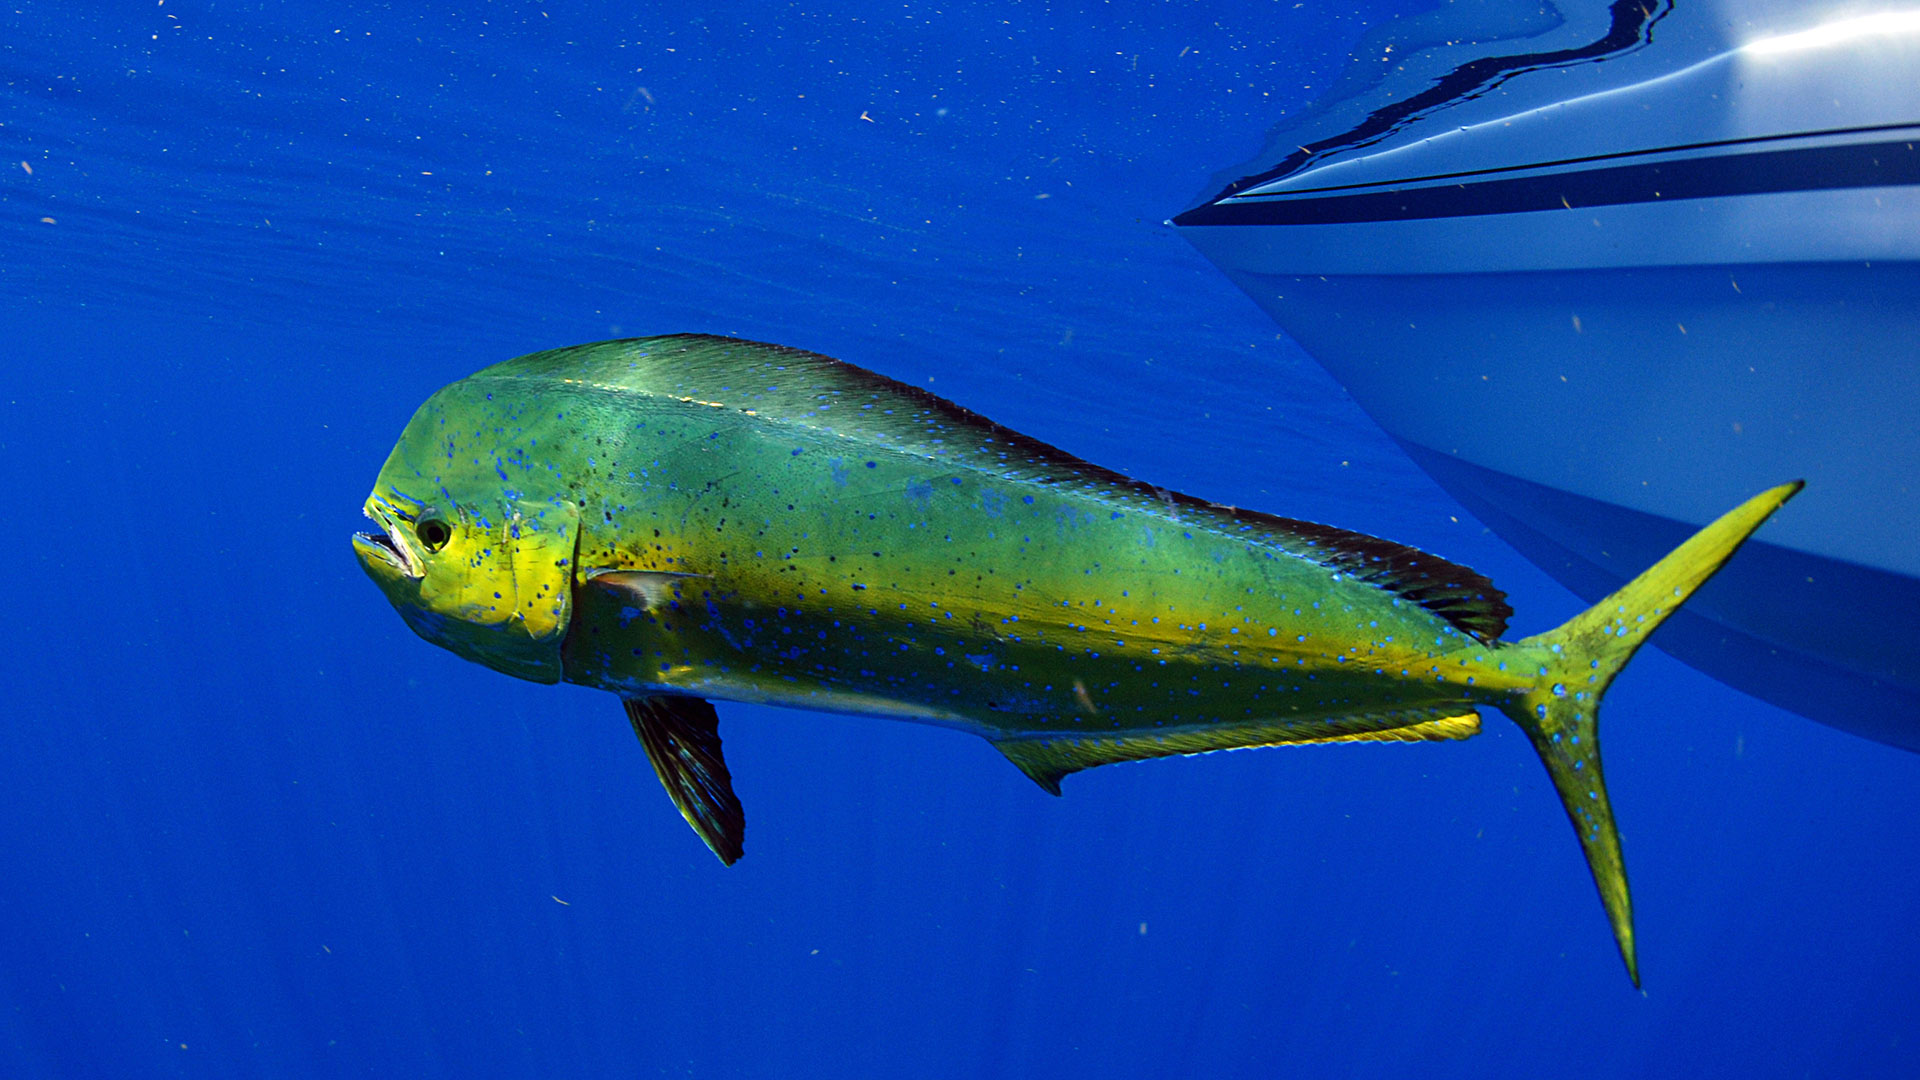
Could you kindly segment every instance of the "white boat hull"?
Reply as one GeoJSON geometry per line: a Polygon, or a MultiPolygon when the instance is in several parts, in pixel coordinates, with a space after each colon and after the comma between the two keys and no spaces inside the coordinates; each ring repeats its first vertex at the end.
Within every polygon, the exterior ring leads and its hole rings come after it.
{"type": "MultiPolygon", "coordinates": [[[[1920,321],[1920,123],[1920,10],[1908,24],[1892,22],[1893,46],[1867,34],[1867,50],[1905,72],[1896,96],[1823,129],[1765,129],[1765,119],[1686,91],[1773,61],[1764,46],[1726,47],[1679,68],[1518,110],[1469,98],[1460,125],[1422,134],[1417,123],[1365,145],[1320,150],[1276,177],[1252,177],[1175,220],[1189,240],[1345,384],[1357,401],[1471,512],[1585,599],[1596,600],[1747,494],[1798,476],[1809,488],[1655,640],[1662,648],[1733,685],[1805,715],[1888,743],[1920,749],[1920,321]],[[1697,123],[1654,144],[1620,121],[1558,139],[1556,126],[1586,110],[1645,111],[1677,91],[1697,123]]],[[[1888,71],[1858,72],[1861,36],[1795,34],[1825,65],[1767,69],[1786,81],[1747,98],[1798,102],[1809,80],[1890,79],[1888,71]]],[[[1677,17],[1662,28],[1686,38],[1677,17]]]]}

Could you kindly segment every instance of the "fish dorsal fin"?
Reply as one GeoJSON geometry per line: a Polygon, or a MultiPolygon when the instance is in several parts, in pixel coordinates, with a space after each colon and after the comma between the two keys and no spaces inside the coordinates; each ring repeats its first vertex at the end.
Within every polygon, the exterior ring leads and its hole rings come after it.
{"type": "Polygon", "coordinates": [[[1060,780],[1070,773],[1106,764],[1169,756],[1200,754],[1214,751],[1269,746],[1355,742],[1408,742],[1464,739],[1480,733],[1478,713],[1453,709],[1418,709],[1298,723],[1278,721],[1112,737],[1043,736],[995,740],[995,746],[1029,777],[1051,794],[1060,795],[1060,780]]]}
{"type": "Polygon", "coordinates": [[[665,789],[688,824],[724,864],[731,865],[743,855],[744,811],[734,792],[717,731],[717,715],[712,705],[700,698],[672,696],[623,699],[626,713],[665,789]]]}
{"type": "Polygon", "coordinates": [[[1488,644],[1501,638],[1513,609],[1505,602],[1505,593],[1482,574],[1407,545],[1315,523],[1242,513],[1259,525],[1305,543],[1318,554],[1308,556],[1338,572],[1392,592],[1436,614],[1464,632],[1488,644]]]}
{"type": "Polygon", "coordinates": [[[591,343],[525,355],[478,372],[472,379],[550,381],[664,398],[744,412],[769,422],[816,429],[912,453],[953,468],[982,472],[1004,479],[1047,484],[1090,494],[1116,507],[1164,515],[1230,536],[1263,539],[1282,551],[1402,596],[1484,643],[1499,639],[1511,612],[1501,591],[1479,573],[1408,546],[1329,526],[1228,507],[1148,484],[1086,461],[919,388],[824,355],[778,345],[710,335],[684,334],[591,343]]]}

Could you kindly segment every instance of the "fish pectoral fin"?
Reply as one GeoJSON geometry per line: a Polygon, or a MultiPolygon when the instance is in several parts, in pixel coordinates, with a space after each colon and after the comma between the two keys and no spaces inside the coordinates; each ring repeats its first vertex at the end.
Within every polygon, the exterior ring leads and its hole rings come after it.
{"type": "Polygon", "coordinates": [[[710,575],[659,571],[588,569],[581,572],[581,580],[584,584],[619,594],[629,603],[643,610],[650,611],[666,606],[676,598],[677,591],[689,582],[709,579],[710,575]]]}
{"type": "Polygon", "coordinates": [[[704,699],[674,696],[623,699],[626,713],[666,791],[685,820],[724,864],[731,865],[743,855],[744,811],[732,787],[730,773],[723,759],[715,708],[704,699]]]}
{"type": "Polygon", "coordinates": [[[1405,710],[1302,722],[1280,720],[1157,731],[1152,734],[1103,736],[1033,735],[994,740],[994,746],[1049,794],[1061,795],[1060,780],[1076,771],[1119,762],[1268,746],[1357,742],[1409,742],[1466,739],[1480,732],[1478,713],[1452,708],[1405,710]]]}

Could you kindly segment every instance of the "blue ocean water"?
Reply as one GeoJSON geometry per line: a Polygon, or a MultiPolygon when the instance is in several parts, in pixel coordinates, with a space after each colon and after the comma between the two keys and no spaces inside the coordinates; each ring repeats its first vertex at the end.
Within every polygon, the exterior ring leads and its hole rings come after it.
{"type": "Polygon", "coordinates": [[[1338,75],[1364,27],[1420,4],[761,4],[54,4],[25,0],[0,13],[0,473],[9,527],[0,773],[0,1076],[1906,1076],[1920,1074],[1920,759],[1768,708],[1649,650],[1608,696],[1608,768],[1636,894],[1645,993],[1629,987],[1569,828],[1523,736],[1502,721],[1465,744],[1272,750],[1096,769],[1049,799],[982,741],[933,727],[722,705],[727,754],[752,824],[744,862],[722,869],[675,815],[610,697],[507,680],[415,639],[356,566],[346,543],[375,472],[413,408],[441,384],[522,351],[619,335],[702,330],[810,347],[922,386],[1089,459],[1192,494],[1394,537],[1484,570],[1510,592],[1521,634],[1559,624],[1581,605],[1454,505],[1275,327],[1162,223],[1338,75]]]}

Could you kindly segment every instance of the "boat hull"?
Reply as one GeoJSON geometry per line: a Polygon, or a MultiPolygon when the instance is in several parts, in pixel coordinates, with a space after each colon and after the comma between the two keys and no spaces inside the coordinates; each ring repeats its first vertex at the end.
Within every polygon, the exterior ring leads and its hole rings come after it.
{"type": "Polygon", "coordinates": [[[1867,9],[1837,0],[1573,0],[1548,7],[1497,2],[1443,7],[1371,27],[1328,94],[1273,130],[1261,155],[1216,177],[1214,193],[1172,223],[1347,387],[1357,402],[1456,498],[1514,546],[1589,601],[1602,597],[1738,498],[1794,477],[1808,489],[1655,639],[1665,650],[1737,687],[1821,722],[1920,751],[1920,334],[1920,36],[1920,0],[1890,0],[1867,9]]]}
{"type": "Polygon", "coordinates": [[[1424,274],[1278,274],[1231,268],[1232,252],[1210,252],[1244,290],[1325,365],[1416,461],[1482,521],[1586,600],[1598,600],[1747,492],[1796,476],[1809,480],[1808,492],[1655,639],[1664,650],[1723,681],[1802,715],[1893,745],[1920,751],[1920,460],[1919,263],[1740,263],[1424,274]]]}

